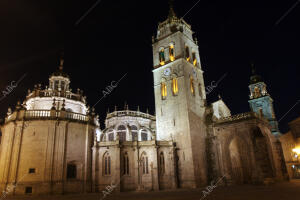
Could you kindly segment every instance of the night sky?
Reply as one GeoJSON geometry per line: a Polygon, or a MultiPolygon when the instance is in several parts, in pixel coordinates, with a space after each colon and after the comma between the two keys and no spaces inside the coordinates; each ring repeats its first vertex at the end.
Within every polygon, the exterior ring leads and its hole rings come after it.
{"type": "MultiPolygon", "coordinates": [[[[24,100],[27,90],[33,88],[34,84],[41,83],[48,86],[48,76],[58,68],[60,52],[64,48],[65,60],[64,71],[70,75],[73,92],[78,88],[83,90],[91,106],[103,97],[103,91],[113,81],[117,81],[127,73],[117,87],[97,104],[96,109],[103,123],[108,107],[111,112],[116,104],[120,110],[124,108],[124,102],[128,103],[130,109],[136,110],[138,104],[143,112],[149,107],[150,113],[154,113],[153,76],[152,72],[153,66],[151,37],[155,34],[158,22],[165,20],[168,14],[168,0],[137,1],[103,0],[86,16],[81,18],[96,2],[96,0],[49,1],[31,0],[21,1],[1,0],[0,5],[0,96],[5,91],[8,85],[26,75],[16,88],[5,98],[0,101],[0,117],[4,117],[9,105],[14,108],[17,100],[24,100]],[[81,17],[80,23],[75,25],[81,17]]],[[[286,115],[280,122],[281,132],[288,131],[287,123],[300,115],[300,103],[287,113],[300,99],[299,92],[300,79],[299,36],[300,3],[293,7],[298,0],[264,1],[253,0],[249,1],[224,1],[202,0],[195,6],[198,0],[181,1],[176,0],[174,5],[177,16],[182,17],[191,25],[199,42],[200,56],[206,85],[218,80],[225,74],[228,74],[220,83],[216,89],[208,95],[208,102],[212,102],[218,99],[220,93],[224,101],[234,114],[249,111],[248,99],[249,95],[248,85],[251,72],[250,63],[254,63],[258,72],[267,84],[269,93],[273,96],[277,120],[286,115]]]]}

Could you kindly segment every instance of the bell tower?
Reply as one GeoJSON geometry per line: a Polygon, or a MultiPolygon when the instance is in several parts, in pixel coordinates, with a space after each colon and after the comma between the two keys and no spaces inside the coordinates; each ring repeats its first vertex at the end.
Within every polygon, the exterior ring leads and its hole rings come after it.
{"type": "Polygon", "coordinates": [[[197,40],[193,38],[193,32],[190,25],[183,20],[177,17],[174,11],[173,5],[171,2],[168,18],[159,24],[156,36],[153,36],[153,62],[154,88],[156,111],[157,135],[157,140],[175,141],[178,148],[177,154],[179,159],[178,164],[179,172],[178,176],[181,187],[196,187],[206,184],[205,148],[206,126],[204,122],[205,117],[206,99],[205,88],[198,47],[197,40]]]}
{"type": "Polygon", "coordinates": [[[250,91],[250,98],[249,102],[251,110],[264,117],[269,120],[268,121],[272,128],[271,129],[273,135],[277,136],[281,135],[278,127],[278,123],[276,119],[275,113],[273,105],[273,100],[267,91],[267,87],[265,83],[263,81],[260,75],[257,74],[254,66],[252,63],[252,75],[250,78],[250,83],[249,87],[250,91]]]}

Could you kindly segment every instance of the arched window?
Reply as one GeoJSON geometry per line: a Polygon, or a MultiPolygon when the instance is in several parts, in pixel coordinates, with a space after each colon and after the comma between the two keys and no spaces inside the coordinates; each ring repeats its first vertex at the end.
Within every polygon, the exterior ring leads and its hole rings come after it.
{"type": "Polygon", "coordinates": [[[193,59],[192,57],[193,61],[193,65],[196,66],[197,65],[197,61],[196,54],[194,51],[192,54],[193,59]]]}
{"type": "Polygon", "coordinates": [[[106,175],[110,175],[111,173],[111,158],[108,152],[106,152],[103,157],[103,174],[106,175]]]}
{"type": "Polygon", "coordinates": [[[190,55],[189,48],[187,45],[185,48],[185,57],[188,62],[190,61],[190,55]]]}
{"type": "Polygon", "coordinates": [[[177,78],[173,78],[172,81],[172,87],[173,95],[177,95],[178,93],[178,83],[177,78]]]}
{"type": "Polygon", "coordinates": [[[120,125],[118,128],[118,131],[117,131],[119,138],[120,141],[126,141],[126,127],[124,125],[120,125]]]}
{"type": "Polygon", "coordinates": [[[170,44],[169,49],[169,53],[170,61],[174,61],[175,59],[174,45],[175,44],[170,44]]]}
{"type": "Polygon", "coordinates": [[[161,175],[163,175],[165,172],[165,164],[164,155],[162,151],[160,154],[159,160],[160,166],[159,170],[161,175]]]}
{"type": "Polygon", "coordinates": [[[163,48],[161,49],[160,49],[159,53],[159,57],[160,65],[164,65],[165,63],[165,59],[164,48],[163,48]]]}
{"type": "Polygon", "coordinates": [[[194,95],[195,94],[194,81],[192,76],[190,76],[190,89],[192,94],[194,95]]]}
{"type": "Polygon", "coordinates": [[[143,174],[148,174],[149,173],[148,164],[148,158],[145,152],[144,152],[141,157],[142,166],[143,174]]]}
{"type": "Polygon", "coordinates": [[[131,128],[132,137],[132,141],[133,141],[137,140],[138,132],[138,130],[136,126],[132,125],[131,128]]]}
{"type": "Polygon", "coordinates": [[[59,85],[59,81],[57,79],[54,83],[54,90],[58,90],[59,85]]]}
{"type": "Polygon", "coordinates": [[[163,83],[165,82],[161,83],[161,93],[162,99],[166,99],[167,95],[167,87],[165,83],[163,83]]]}
{"type": "Polygon", "coordinates": [[[200,82],[198,85],[199,95],[201,98],[202,100],[203,98],[201,86],[200,82]]]}
{"type": "Polygon", "coordinates": [[[76,164],[67,164],[67,179],[76,179],[77,175],[77,169],[76,164]]]}
{"type": "Polygon", "coordinates": [[[63,80],[61,83],[61,90],[65,90],[65,82],[63,80]]]}
{"type": "Polygon", "coordinates": [[[108,136],[108,141],[114,141],[114,133],[112,129],[110,129],[107,134],[108,136]]]}
{"type": "Polygon", "coordinates": [[[142,130],[141,133],[141,141],[147,141],[148,139],[148,137],[147,130],[142,130]]]}
{"type": "Polygon", "coordinates": [[[113,133],[109,133],[108,136],[108,140],[110,141],[114,141],[114,134],[113,133]]]}
{"type": "Polygon", "coordinates": [[[129,161],[128,154],[126,151],[123,157],[123,174],[125,175],[129,175],[129,161]]]}

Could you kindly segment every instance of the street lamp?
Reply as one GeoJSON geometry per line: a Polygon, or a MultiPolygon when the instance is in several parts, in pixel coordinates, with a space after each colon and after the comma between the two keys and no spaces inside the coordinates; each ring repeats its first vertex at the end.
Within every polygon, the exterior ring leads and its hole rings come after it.
{"type": "Polygon", "coordinates": [[[300,148],[295,148],[291,150],[297,154],[297,157],[300,153],[300,148]]]}

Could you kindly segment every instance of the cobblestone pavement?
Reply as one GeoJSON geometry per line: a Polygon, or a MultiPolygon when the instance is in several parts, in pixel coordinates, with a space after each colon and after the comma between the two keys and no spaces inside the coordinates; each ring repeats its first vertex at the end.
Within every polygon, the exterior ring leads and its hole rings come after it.
{"type": "Polygon", "coordinates": [[[29,196],[23,197],[19,196],[13,197],[7,197],[4,199],[20,200],[18,199],[31,200],[105,200],[172,200],[230,200],[277,200],[300,199],[300,180],[293,180],[289,182],[277,183],[272,185],[266,186],[261,185],[259,186],[249,185],[237,186],[223,187],[219,186],[213,189],[213,191],[203,199],[203,192],[205,188],[201,189],[189,189],[191,190],[183,189],[171,191],[149,192],[138,193],[136,192],[127,192],[118,194],[113,192],[110,194],[108,194],[104,199],[102,193],[93,194],[77,195],[71,195],[39,196],[29,196]]]}

